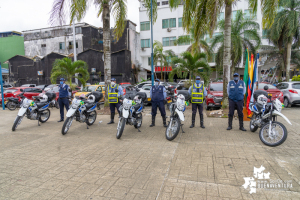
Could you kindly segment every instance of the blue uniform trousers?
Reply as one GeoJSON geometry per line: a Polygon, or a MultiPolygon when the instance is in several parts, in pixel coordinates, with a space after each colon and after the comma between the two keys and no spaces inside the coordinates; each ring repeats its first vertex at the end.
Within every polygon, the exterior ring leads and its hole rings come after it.
{"type": "Polygon", "coordinates": [[[243,100],[239,101],[236,102],[230,99],[229,100],[229,112],[228,116],[231,117],[233,117],[234,113],[234,110],[237,109],[239,118],[243,118],[243,104],[244,104],[243,100]]]}
{"type": "Polygon", "coordinates": [[[64,107],[65,105],[67,112],[69,109],[69,99],[67,98],[59,98],[58,101],[60,109],[60,114],[61,120],[64,120],[64,107]]]}
{"type": "Polygon", "coordinates": [[[115,109],[116,107],[118,112],[120,115],[119,106],[120,108],[120,103],[110,103],[109,106],[110,104],[110,108],[111,114],[115,114],[115,109]]]}
{"type": "Polygon", "coordinates": [[[161,116],[164,117],[166,116],[165,105],[164,106],[164,101],[152,101],[152,116],[156,116],[157,112],[157,107],[158,107],[161,113],[161,116]]]}
{"type": "Polygon", "coordinates": [[[199,115],[203,114],[203,103],[192,103],[192,114],[196,115],[197,109],[198,107],[199,115]]]}

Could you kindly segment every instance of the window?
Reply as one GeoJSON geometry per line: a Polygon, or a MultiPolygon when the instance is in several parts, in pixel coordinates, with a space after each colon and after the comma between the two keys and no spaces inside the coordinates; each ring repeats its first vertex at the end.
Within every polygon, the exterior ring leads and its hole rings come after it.
{"type": "Polygon", "coordinates": [[[179,42],[178,43],[179,46],[186,45],[190,45],[190,35],[185,35],[187,36],[179,36],[179,38],[181,38],[185,41],[179,42]]]}
{"type": "Polygon", "coordinates": [[[178,27],[182,27],[182,18],[178,18],[178,27]]]}
{"type": "Polygon", "coordinates": [[[101,92],[102,92],[102,88],[103,87],[99,86],[96,91],[101,92]]]}
{"type": "Polygon", "coordinates": [[[267,30],[265,29],[263,29],[262,35],[262,39],[267,39],[267,30]]]}
{"type": "Polygon", "coordinates": [[[160,2],[157,2],[157,6],[160,6],[160,2]]]}
{"type": "MultiPolygon", "coordinates": [[[[69,44],[69,49],[73,49],[73,41],[70,41],[69,44]]],[[[78,42],[76,40],[76,48],[78,48],[78,42]]]]}
{"type": "Polygon", "coordinates": [[[76,27],[75,30],[76,35],[77,34],[81,34],[82,32],[81,27],[76,27]]]}
{"type": "Polygon", "coordinates": [[[167,1],[162,1],[162,5],[168,5],[170,3],[167,1]]]}
{"type": "Polygon", "coordinates": [[[151,57],[148,57],[148,66],[151,66],[151,57]]]}
{"type": "Polygon", "coordinates": [[[176,39],[176,37],[164,37],[163,40],[163,46],[174,46],[174,42],[176,39]]]}
{"type": "Polygon", "coordinates": [[[23,92],[32,92],[32,89],[30,88],[27,88],[23,89],[23,92]]]}
{"type": "Polygon", "coordinates": [[[42,93],[42,90],[35,88],[33,88],[31,92],[36,93],[42,93]]]}
{"type": "Polygon", "coordinates": [[[251,10],[244,10],[244,18],[248,20],[252,19],[250,20],[256,20],[256,15],[255,14],[251,14],[251,10]]]}
{"type": "Polygon", "coordinates": [[[169,19],[163,19],[162,22],[162,27],[163,29],[168,28],[176,27],[176,18],[173,18],[169,19]]]}
{"type": "Polygon", "coordinates": [[[46,47],[46,44],[41,44],[41,47],[46,47]]]}
{"type": "Polygon", "coordinates": [[[231,16],[233,20],[235,20],[237,12],[237,9],[236,11],[232,11],[232,16],[231,16]]]}
{"type": "Polygon", "coordinates": [[[150,48],[150,39],[142,39],[141,42],[141,48],[150,48]]]}
{"type": "MultiPolygon", "coordinates": [[[[292,83],[292,88],[295,89],[300,89],[300,83],[294,83],[293,85],[292,83]]],[[[284,88],[284,89],[288,89],[286,88],[288,87],[284,88]]]]}
{"type": "Polygon", "coordinates": [[[225,19],[225,15],[224,12],[221,12],[218,17],[218,21],[224,20],[225,19]]]}
{"type": "Polygon", "coordinates": [[[65,48],[65,44],[66,43],[63,42],[59,43],[59,48],[60,50],[64,50],[65,48]]]}
{"type": "Polygon", "coordinates": [[[141,29],[140,27],[141,31],[145,31],[150,30],[150,22],[148,21],[146,22],[141,22],[140,25],[141,29]]]}

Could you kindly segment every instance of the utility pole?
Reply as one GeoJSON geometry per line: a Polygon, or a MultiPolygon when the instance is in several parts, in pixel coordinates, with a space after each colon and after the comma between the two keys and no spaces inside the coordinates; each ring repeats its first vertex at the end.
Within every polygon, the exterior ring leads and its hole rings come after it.
{"type": "MultiPolygon", "coordinates": [[[[74,56],[74,62],[77,61],[76,46],[76,40],[75,36],[76,38],[75,27],[75,19],[73,22],[73,44],[74,54],[73,52],[74,56]]],[[[75,78],[75,81],[78,86],[78,80],[79,79],[75,78]]],[[[78,75],[77,73],[76,76],[78,75]]]]}
{"type": "Polygon", "coordinates": [[[154,84],[154,76],[153,61],[153,18],[152,14],[153,16],[153,12],[152,5],[153,7],[152,3],[152,0],[151,1],[151,73],[152,87],[154,84]]]}
{"type": "Polygon", "coordinates": [[[3,111],[4,109],[5,111],[5,107],[4,102],[6,101],[4,101],[3,86],[2,72],[1,61],[0,63],[0,75],[1,89],[2,104],[3,111]]]}

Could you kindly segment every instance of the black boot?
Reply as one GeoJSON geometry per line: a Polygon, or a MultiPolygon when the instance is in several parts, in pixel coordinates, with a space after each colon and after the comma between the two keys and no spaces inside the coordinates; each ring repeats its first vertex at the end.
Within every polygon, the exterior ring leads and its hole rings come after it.
{"type": "Polygon", "coordinates": [[[155,116],[152,115],[152,124],[149,126],[151,127],[155,126],[155,116]]]}
{"type": "Polygon", "coordinates": [[[191,128],[193,128],[195,124],[195,118],[196,114],[192,114],[192,123],[190,127],[191,128]]]}
{"type": "Polygon", "coordinates": [[[204,114],[200,114],[200,126],[201,128],[205,128],[204,124],[203,115],[204,114]]]}
{"type": "Polygon", "coordinates": [[[243,131],[247,131],[246,130],[243,126],[243,118],[241,117],[239,117],[239,126],[240,128],[239,129],[243,131]]]}
{"type": "Polygon", "coordinates": [[[234,117],[230,116],[228,118],[228,126],[227,130],[231,130],[232,128],[232,122],[233,118],[234,117]]]}
{"type": "Polygon", "coordinates": [[[113,124],[114,122],[114,117],[115,113],[111,113],[111,121],[108,123],[106,124],[113,124]]]}
{"type": "Polygon", "coordinates": [[[162,117],[163,119],[163,126],[166,127],[167,127],[166,120],[166,116],[162,117]]]}

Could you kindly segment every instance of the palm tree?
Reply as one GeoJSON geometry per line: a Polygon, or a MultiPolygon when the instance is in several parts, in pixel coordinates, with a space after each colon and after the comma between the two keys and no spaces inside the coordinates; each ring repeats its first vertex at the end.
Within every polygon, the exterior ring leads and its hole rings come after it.
{"type": "Polygon", "coordinates": [[[53,62],[53,67],[51,73],[51,83],[55,85],[57,78],[62,77],[64,77],[70,84],[70,86],[73,90],[72,79],[76,78],[85,86],[87,80],[89,80],[90,76],[88,69],[87,63],[81,60],[80,60],[73,62],[70,58],[66,57],[62,59],[56,59],[54,63],[53,62]]]}
{"type": "MultiPolygon", "coordinates": [[[[246,48],[248,48],[250,53],[255,55],[261,43],[261,39],[258,31],[259,29],[259,25],[257,22],[250,20],[244,18],[242,11],[238,11],[234,20],[232,20],[231,24],[231,64],[232,62],[231,69],[231,77],[234,72],[236,67],[242,62],[242,55],[246,48]]],[[[224,44],[224,36],[223,32],[224,30],[225,24],[224,20],[221,20],[218,26],[221,33],[220,35],[214,36],[212,41],[211,48],[213,52],[217,49],[216,62],[217,66],[222,66],[223,62],[224,44]]]]}
{"type": "MultiPolygon", "coordinates": [[[[59,24],[61,25],[65,23],[66,16],[70,18],[70,24],[74,21],[81,21],[84,17],[90,5],[94,4],[98,10],[98,14],[97,17],[101,16],[103,23],[103,39],[104,61],[104,73],[105,85],[107,89],[110,83],[111,79],[111,46],[110,21],[110,17],[111,13],[113,14],[115,19],[114,34],[115,39],[118,40],[122,35],[124,31],[126,24],[127,9],[126,0],[54,0],[53,6],[51,11],[50,22],[52,25],[59,24]]],[[[107,101],[107,95],[106,98],[107,101]]]]}
{"type": "Polygon", "coordinates": [[[300,1],[298,0],[281,0],[279,5],[282,9],[278,12],[276,16],[273,24],[270,29],[270,36],[273,40],[282,41],[284,42],[284,46],[286,47],[286,51],[284,57],[285,58],[286,58],[284,63],[286,68],[286,79],[289,80],[290,76],[289,76],[291,57],[292,46],[294,38],[299,29],[299,25],[300,7],[300,1]]]}
{"type": "Polygon", "coordinates": [[[163,51],[163,47],[162,43],[156,40],[155,39],[153,46],[154,50],[153,51],[153,62],[157,67],[159,62],[160,66],[161,66],[161,80],[163,76],[162,72],[163,70],[163,66],[165,66],[166,60],[167,59],[166,56],[163,51]]]}
{"type": "Polygon", "coordinates": [[[197,75],[201,77],[204,81],[205,84],[208,84],[209,78],[211,71],[211,69],[207,62],[207,55],[204,53],[195,53],[193,56],[190,52],[186,51],[181,54],[181,57],[177,58],[176,57],[172,58],[172,63],[173,69],[171,73],[169,75],[170,79],[172,80],[175,74],[179,77],[182,78],[186,78],[189,73],[189,78],[191,83],[192,77],[197,75]],[[203,71],[201,73],[200,69],[201,70],[203,71]]]}

